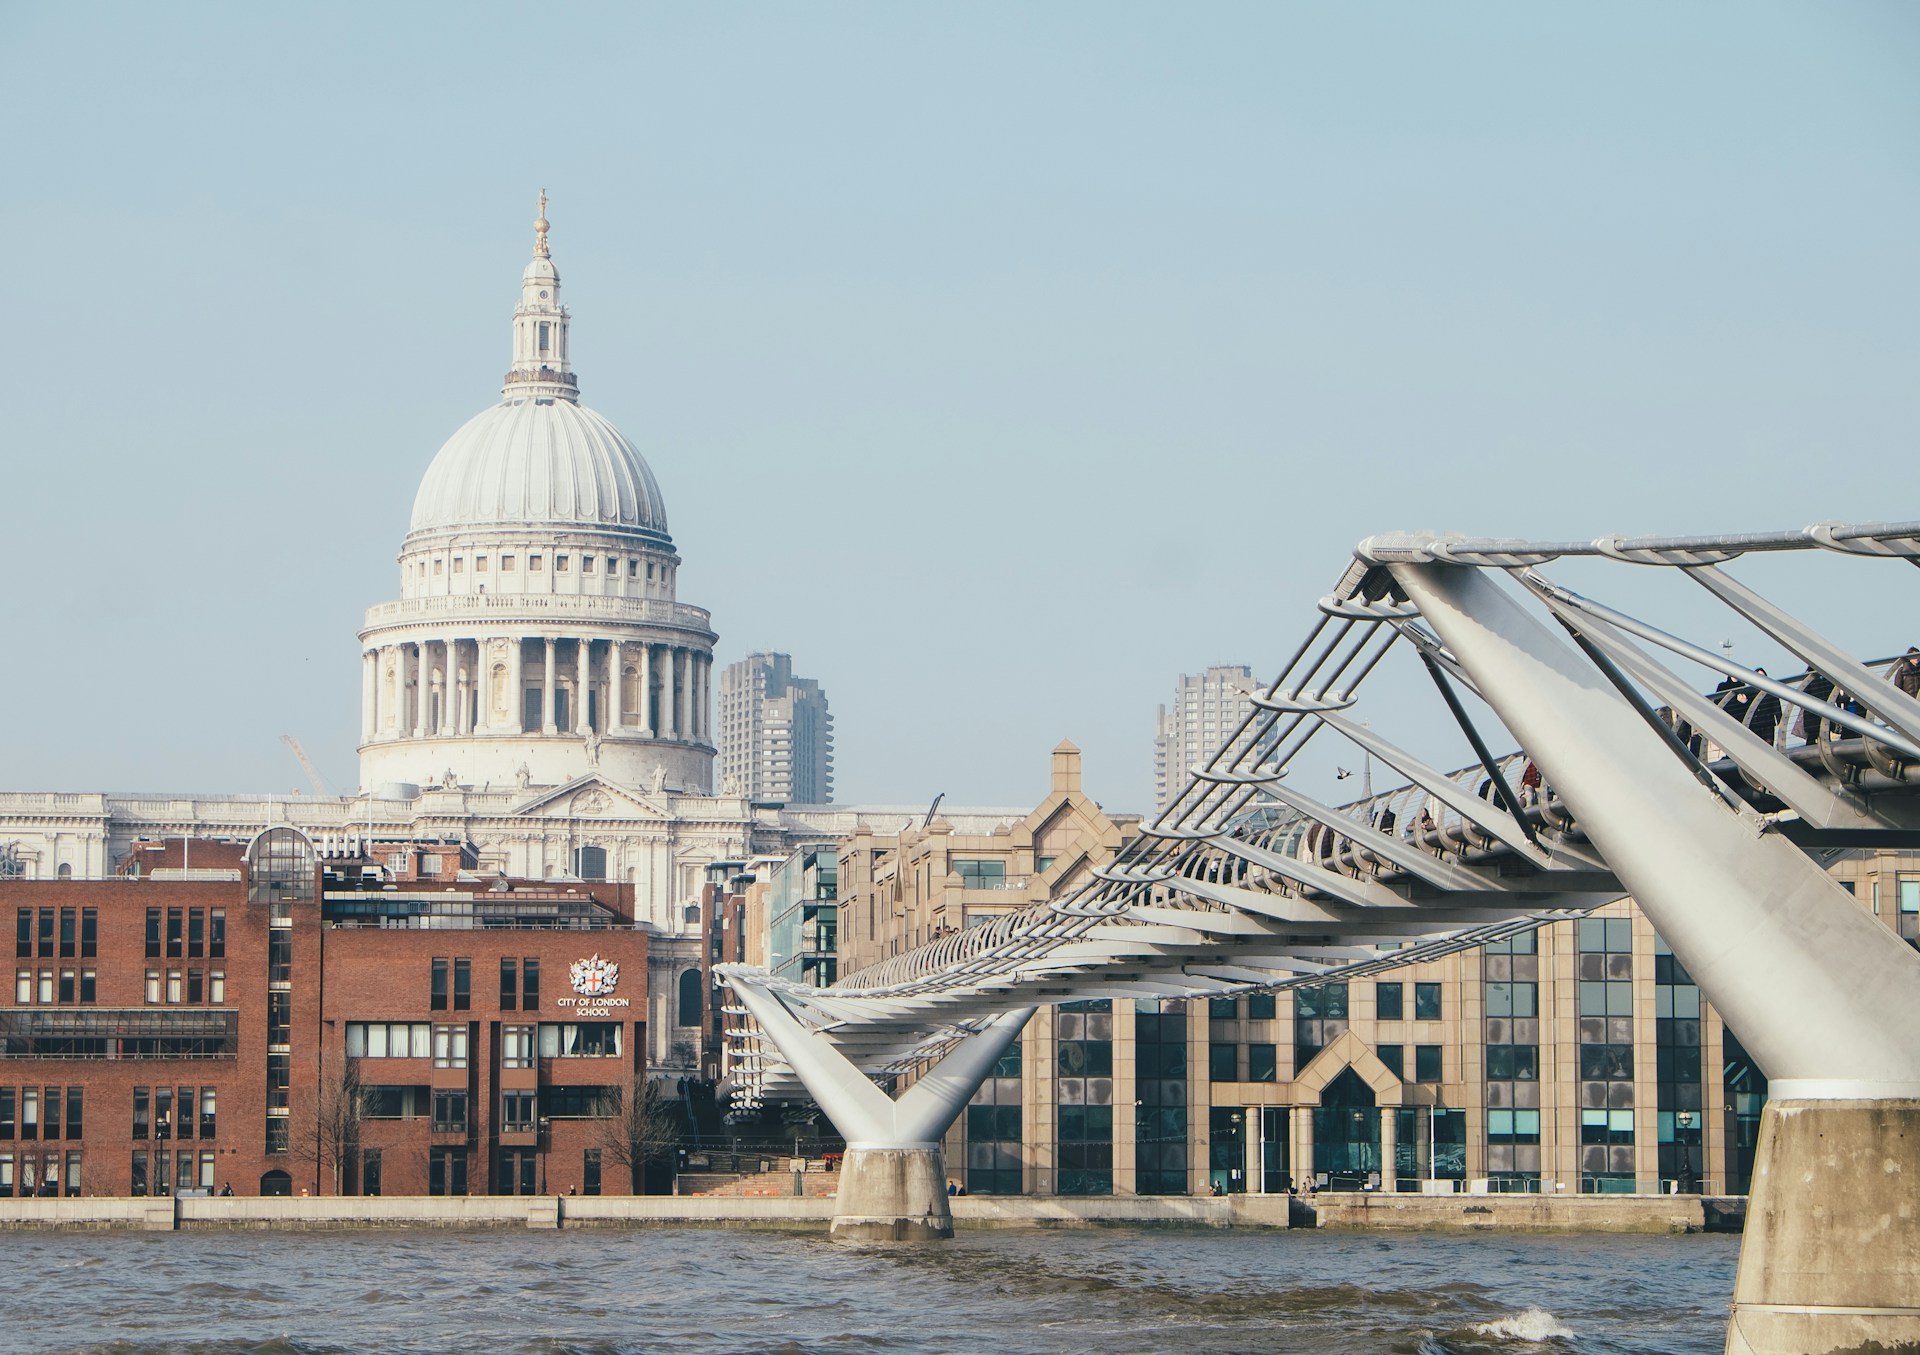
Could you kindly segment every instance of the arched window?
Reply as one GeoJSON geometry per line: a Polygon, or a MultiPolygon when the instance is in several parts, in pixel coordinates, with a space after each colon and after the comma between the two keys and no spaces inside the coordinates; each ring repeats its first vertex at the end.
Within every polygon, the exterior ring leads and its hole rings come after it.
{"type": "Polygon", "coordinates": [[[695,968],[682,972],[679,981],[679,995],[677,1023],[682,1026],[697,1026],[701,1024],[703,1003],[702,980],[701,972],[695,968]]]}
{"type": "Polygon", "coordinates": [[[57,878],[62,879],[71,879],[73,875],[73,869],[70,863],[61,863],[57,869],[57,878]]]}
{"type": "Polygon", "coordinates": [[[621,710],[623,724],[636,725],[640,724],[640,688],[638,668],[633,665],[625,665],[622,672],[621,710]]]}

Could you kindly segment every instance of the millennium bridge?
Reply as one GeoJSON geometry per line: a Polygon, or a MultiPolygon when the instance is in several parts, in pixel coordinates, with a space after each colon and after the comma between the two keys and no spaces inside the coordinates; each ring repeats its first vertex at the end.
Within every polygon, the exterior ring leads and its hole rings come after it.
{"type": "Polygon", "coordinates": [[[1298,647],[1245,721],[1159,818],[1075,895],[971,927],[815,990],[739,965],[719,969],[750,1020],[739,1055],[747,1097],[812,1097],[848,1141],[834,1231],[850,1238],[928,1238],[951,1234],[940,1140],[1037,1006],[1093,998],[1210,997],[1356,977],[1491,941],[1631,895],[1770,1079],[1726,1350],[1744,1353],[1920,1348],[1920,955],[1846,894],[1821,865],[1837,849],[1920,847],[1920,701],[1909,693],[1904,568],[1920,565],[1920,523],[1872,523],[1742,535],[1558,543],[1393,533],[1362,541],[1298,647]],[[1757,558],[1829,599],[1870,600],[1885,641],[1859,656],[1739,578],[1757,558]],[[1310,793],[1325,758],[1301,755],[1315,739],[1337,739],[1405,779],[1394,791],[1349,803],[1310,793]],[[1684,579],[1690,640],[1554,581],[1575,568],[1614,578],[1633,597],[1684,579]],[[1735,662],[1714,637],[1735,620],[1793,659],[1779,677],[1735,662]],[[1417,749],[1464,737],[1475,761],[1443,771],[1417,749]],[[1399,679],[1430,685],[1438,699],[1410,701],[1399,679]],[[1657,575],[1629,579],[1604,565],[1649,567],[1657,575]]]}

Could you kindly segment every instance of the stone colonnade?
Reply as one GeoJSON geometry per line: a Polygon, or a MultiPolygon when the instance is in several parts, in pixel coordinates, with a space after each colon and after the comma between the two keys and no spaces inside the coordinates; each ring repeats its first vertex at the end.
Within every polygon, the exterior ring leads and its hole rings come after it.
{"type": "Polygon", "coordinates": [[[555,636],[450,636],[382,644],[363,651],[363,743],[406,739],[524,734],[632,737],[689,742],[710,742],[711,652],[667,641],[555,636]],[[538,692],[537,714],[527,697],[538,692]],[[527,645],[539,647],[528,657],[527,645]]]}

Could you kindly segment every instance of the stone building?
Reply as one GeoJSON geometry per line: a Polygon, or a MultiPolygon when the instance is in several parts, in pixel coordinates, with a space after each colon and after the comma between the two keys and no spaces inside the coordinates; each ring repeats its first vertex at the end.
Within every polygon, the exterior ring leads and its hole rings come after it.
{"type": "Polygon", "coordinates": [[[1088,872],[1111,857],[1139,823],[1139,816],[1108,816],[1081,788],[1081,751],[1064,741],[1052,753],[1050,794],[1028,813],[984,831],[968,832],[950,817],[932,816],[920,826],[891,833],[858,830],[840,844],[836,869],[838,972],[850,973],[1006,912],[1065,896],[1086,881],[1088,872]]]}
{"type": "Polygon", "coordinates": [[[722,671],[719,693],[718,747],[722,788],[761,804],[826,804],[832,801],[832,718],[825,693],[817,681],[794,676],[790,655],[767,652],[752,654],[722,671]]]}
{"type": "Polygon", "coordinates": [[[458,429],[425,467],[400,549],[399,596],[369,608],[360,635],[360,791],[349,797],[0,792],[0,878],[101,880],[142,840],[185,837],[245,842],[271,826],[298,827],[329,857],[388,840],[462,843],[480,874],[616,883],[630,890],[636,925],[649,930],[653,1003],[648,1060],[663,1075],[689,1071],[666,1005],[682,975],[701,966],[702,890],[712,867],[820,834],[812,819],[713,792],[710,614],[678,600],[680,560],[654,473],[632,440],[581,402],[543,200],[510,322],[509,364],[500,399],[458,429]]]}

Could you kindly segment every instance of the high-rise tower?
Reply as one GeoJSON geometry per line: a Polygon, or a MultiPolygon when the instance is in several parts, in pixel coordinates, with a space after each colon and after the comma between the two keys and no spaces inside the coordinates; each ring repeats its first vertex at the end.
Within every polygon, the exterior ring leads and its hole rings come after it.
{"type": "Polygon", "coordinates": [[[778,653],[754,653],[722,670],[719,699],[720,769],[724,785],[751,800],[766,803],[826,804],[832,797],[832,721],[825,692],[817,681],[794,676],[790,656],[778,653]]]}

